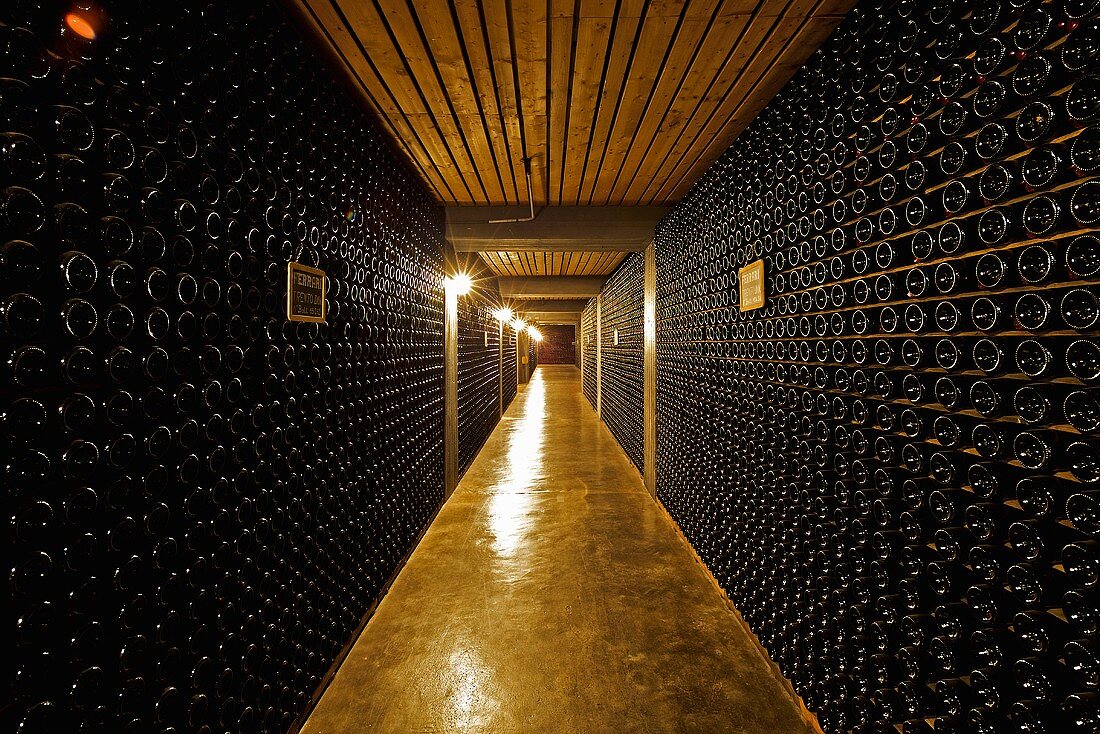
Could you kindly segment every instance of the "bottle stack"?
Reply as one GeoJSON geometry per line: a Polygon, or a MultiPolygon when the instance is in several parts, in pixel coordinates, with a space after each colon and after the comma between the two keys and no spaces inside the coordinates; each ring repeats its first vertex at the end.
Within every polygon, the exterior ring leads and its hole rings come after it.
{"type": "Polygon", "coordinates": [[[1100,179],[1100,4],[1093,0],[982,0],[975,2],[863,2],[660,226],[657,237],[658,495],[827,732],[1097,732],[1100,661],[1097,645],[1100,502],[1100,302],[1100,179]],[[759,259],[765,263],[767,301],[759,311],[740,311],[738,270],[759,259]]]}
{"type": "Polygon", "coordinates": [[[626,257],[602,288],[602,365],[601,370],[602,416],[611,432],[639,471],[644,471],[643,438],[643,315],[644,259],[642,253],[633,253],[626,257]]]}
{"type": "Polygon", "coordinates": [[[14,1],[0,7],[0,461],[4,490],[7,617],[12,623],[7,703],[0,712],[3,730],[23,732],[285,732],[306,709],[320,682],[442,499],[442,215],[424,190],[275,10],[257,3],[173,3],[152,9],[138,2],[66,3],[14,1]],[[327,318],[322,324],[286,320],[287,263],[294,260],[327,272],[327,318]],[[65,12],[83,12],[83,22],[64,22],[65,12]]]}

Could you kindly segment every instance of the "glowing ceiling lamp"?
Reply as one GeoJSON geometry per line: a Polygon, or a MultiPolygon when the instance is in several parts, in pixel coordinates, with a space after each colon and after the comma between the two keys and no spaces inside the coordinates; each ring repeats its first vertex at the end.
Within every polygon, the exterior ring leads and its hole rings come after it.
{"type": "Polygon", "coordinates": [[[460,273],[448,278],[446,282],[451,291],[460,296],[468,294],[471,290],[473,286],[472,280],[468,274],[460,273]]]}

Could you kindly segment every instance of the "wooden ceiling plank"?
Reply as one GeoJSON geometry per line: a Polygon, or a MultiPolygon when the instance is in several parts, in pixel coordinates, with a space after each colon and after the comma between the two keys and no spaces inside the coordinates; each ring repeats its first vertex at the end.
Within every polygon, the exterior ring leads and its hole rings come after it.
{"type": "Polygon", "coordinates": [[[504,268],[502,263],[498,261],[496,253],[482,252],[479,254],[490,269],[498,276],[504,274],[504,268]]]}
{"type": "Polygon", "coordinates": [[[587,3],[582,2],[576,45],[577,50],[569,101],[568,123],[564,132],[565,136],[563,168],[563,202],[573,205],[580,204],[580,190],[579,183],[583,177],[584,165],[588,157],[597,105],[602,92],[612,37],[613,19],[605,17],[584,17],[587,3]]]}
{"type": "MultiPolygon", "coordinates": [[[[647,168],[656,171],[664,171],[665,175],[654,175],[632,183],[629,195],[632,199],[640,202],[650,199],[676,173],[667,162],[686,138],[692,139],[690,131],[699,129],[708,118],[708,112],[722,102],[715,89],[727,89],[739,75],[740,70],[730,70],[729,65],[735,49],[739,47],[739,43],[733,46],[727,56],[719,62],[705,90],[696,98],[692,110],[681,110],[681,120],[675,127],[674,134],[661,135],[647,156],[647,168]]],[[[721,19],[715,30],[716,37],[741,37],[751,19],[747,16],[739,15],[721,19]]],[[[724,148],[713,152],[715,159],[723,152],[724,148]]]]}
{"type": "Polygon", "coordinates": [[[500,274],[495,267],[492,261],[488,256],[488,253],[481,252],[483,253],[478,253],[478,256],[481,260],[484,266],[488,268],[492,274],[500,276],[500,274]]]}
{"type": "Polygon", "coordinates": [[[599,168],[593,198],[595,202],[603,203],[609,201],[615,176],[627,152],[629,145],[642,121],[642,114],[679,23],[679,18],[647,16],[643,22],[634,57],[621,93],[621,103],[607,141],[599,168]]]}
{"type": "MultiPolygon", "coordinates": [[[[686,191],[711,164],[726,150],[801,66],[802,61],[792,61],[774,66],[777,73],[774,78],[767,80],[750,94],[743,103],[735,123],[719,129],[709,141],[707,146],[696,145],[697,152],[688,158],[691,162],[681,167],[683,172],[677,181],[669,181],[668,193],[660,200],[666,200],[680,192],[686,191]]],[[[814,49],[830,36],[836,24],[832,21],[824,23],[812,22],[804,25],[791,45],[792,48],[805,48],[807,44],[814,44],[814,49]]]]}
{"type": "Polygon", "coordinates": [[[697,170],[699,159],[714,160],[726,150],[736,137],[783,86],[805,59],[789,56],[800,51],[808,56],[819,44],[808,47],[803,39],[826,39],[836,23],[834,18],[795,17],[779,17],[757,51],[749,65],[766,64],[770,71],[768,75],[745,75],[736,82],[714,109],[704,125],[681,151],[679,157],[669,168],[675,172],[662,187],[661,196],[653,198],[664,198],[681,186],[692,170],[697,170]]]}
{"type": "MultiPolygon", "coordinates": [[[[490,205],[518,210],[526,204],[606,205],[674,201],[718,157],[850,9],[855,0],[488,0],[440,5],[432,0],[284,0],[346,79],[436,198],[445,203],[490,205]],[[524,158],[531,159],[532,186],[526,185],[524,158]]],[[[563,241],[548,247],[516,242],[516,251],[558,253],[517,259],[517,265],[561,273],[582,269],[579,259],[563,241]]],[[[586,257],[595,268],[620,257],[586,257]]]]}
{"type": "MultiPolygon", "coordinates": [[[[468,176],[473,173],[473,165],[467,160],[461,161],[455,157],[445,130],[439,127],[436,117],[431,110],[431,103],[417,83],[412,70],[407,64],[404,50],[380,9],[372,2],[349,2],[345,0],[329,0],[343,15],[358,37],[371,39],[369,56],[384,84],[394,91],[394,96],[404,104],[415,105],[420,117],[411,118],[420,120],[419,130],[432,129],[440,136],[439,145],[428,145],[435,165],[452,189],[465,191],[464,203],[475,203],[481,199],[470,186],[468,176]],[[424,126],[429,120],[432,125],[424,126]]],[[[427,141],[431,136],[425,135],[427,141]]]]}
{"type": "Polygon", "coordinates": [[[524,155],[531,158],[532,190],[527,197],[537,205],[546,204],[549,187],[547,136],[547,57],[548,49],[546,25],[548,9],[546,0],[512,0],[506,3],[510,54],[505,58],[513,76],[513,88],[517,90],[516,103],[517,114],[524,155]]]}
{"type": "Polygon", "coordinates": [[[583,274],[583,263],[592,253],[576,252],[571,254],[571,267],[568,275],[576,275],[583,274]]]}
{"type": "Polygon", "coordinates": [[[560,298],[574,300],[593,296],[598,294],[605,280],[603,276],[540,276],[542,277],[498,278],[498,286],[502,296],[525,299],[551,299],[560,298]]]}
{"type": "Polygon", "coordinates": [[[650,134],[643,150],[639,138],[628,157],[629,162],[620,169],[623,176],[618,187],[622,201],[634,204],[642,200],[646,189],[654,180],[666,178],[672,171],[663,167],[665,156],[696,109],[718,80],[731,38],[737,38],[750,16],[722,13],[723,8],[734,3],[725,3],[716,9],[716,13],[703,36],[696,41],[692,57],[686,64],[674,90],[663,87],[655,97],[655,109],[664,111],[655,125],[649,127],[650,134]]]}
{"type": "Polygon", "coordinates": [[[625,156],[615,172],[610,189],[610,200],[624,204],[626,191],[634,173],[644,160],[645,152],[655,136],[664,132],[663,124],[671,109],[681,102],[673,97],[679,91],[689,66],[698,53],[701,41],[710,26],[710,21],[696,20],[685,20],[679,26],[660,71],[651,88],[640,118],[640,123],[631,139],[625,156]]]}
{"type": "Polygon", "coordinates": [[[597,104],[586,157],[578,187],[578,204],[594,204],[592,196],[611,128],[616,118],[622,99],[622,89],[626,80],[626,70],[632,62],[641,25],[640,13],[644,11],[645,0],[625,0],[615,23],[606,67],[603,72],[604,80],[597,104]]]}
{"type": "Polygon", "coordinates": [[[498,253],[502,260],[506,265],[506,275],[520,276],[524,274],[522,263],[518,263],[511,253],[498,253]]]}
{"type": "Polygon", "coordinates": [[[488,253],[493,257],[495,262],[498,263],[499,274],[504,275],[510,275],[514,274],[509,261],[505,256],[506,253],[495,252],[497,253],[488,253]]]}
{"type": "MultiPolygon", "coordinates": [[[[751,75],[744,73],[747,68],[760,68],[761,59],[768,58],[768,67],[789,39],[789,33],[783,33],[782,29],[790,30],[803,20],[792,12],[786,20],[777,15],[754,15],[734,44],[718,78],[727,80],[711,87],[696,107],[688,121],[681,129],[668,153],[655,166],[668,173],[655,189],[662,191],[681,178],[684,167],[684,157],[697,141],[709,148],[711,143],[703,133],[713,122],[724,123],[737,114],[742,98],[734,93],[751,75]]],[[[788,9],[794,4],[811,4],[816,0],[788,0],[788,9]]],[[[713,150],[716,158],[726,149],[715,146],[713,150]]]]}
{"type": "Polygon", "coordinates": [[[563,204],[565,159],[564,152],[577,51],[577,46],[574,41],[579,21],[575,14],[564,14],[561,9],[567,4],[573,8],[580,0],[550,0],[551,14],[549,31],[551,38],[549,49],[549,67],[547,95],[549,100],[548,149],[548,168],[550,176],[549,204],[563,204]]]}
{"type": "Polygon", "coordinates": [[[371,61],[364,55],[362,47],[343,19],[328,0],[294,0],[300,17],[308,19],[316,35],[338,59],[346,74],[361,91],[375,118],[399,145],[423,178],[435,192],[438,200],[444,202],[456,198],[456,192],[440,174],[433,161],[429,148],[403,108],[399,105],[393,93],[382,81],[371,61]]]}
{"type": "Polygon", "coordinates": [[[450,70],[461,63],[452,54],[462,55],[457,43],[447,44],[441,41],[447,35],[453,35],[453,23],[449,15],[430,10],[424,16],[433,21],[431,35],[425,28],[424,19],[414,4],[417,0],[374,0],[392,37],[402,52],[402,63],[417,85],[437,125],[446,139],[453,158],[475,197],[489,203],[494,197],[503,198],[488,141],[478,128],[464,129],[459,114],[477,115],[480,111],[469,89],[469,78],[463,78],[459,84],[448,85],[444,70],[450,70]]]}
{"type": "Polygon", "coordinates": [[[502,175],[507,182],[509,176],[512,182],[511,190],[516,204],[527,203],[525,170],[523,164],[524,153],[522,129],[517,108],[519,103],[515,81],[507,0],[484,0],[476,3],[455,3],[464,37],[472,39],[479,35],[480,40],[473,42],[476,50],[471,58],[478,80],[479,92],[483,98],[483,107],[495,107],[501,139],[506,155],[497,157],[505,162],[509,170],[502,175]]]}
{"type": "MultiPolygon", "coordinates": [[[[483,118],[482,125],[490,142],[503,194],[503,203],[519,203],[520,197],[516,171],[516,162],[508,137],[498,91],[498,82],[487,35],[487,25],[484,20],[482,3],[450,3],[458,44],[462,47],[465,64],[465,74],[470,81],[483,118]]],[[[432,2],[432,8],[438,8],[438,3],[432,2]]]]}

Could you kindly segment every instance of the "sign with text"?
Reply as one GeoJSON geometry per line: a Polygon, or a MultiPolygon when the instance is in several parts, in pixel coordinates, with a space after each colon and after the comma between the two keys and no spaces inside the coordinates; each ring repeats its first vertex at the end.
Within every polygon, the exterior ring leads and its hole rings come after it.
{"type": "Polygon", "coordinates": [[[740,291],[740,311],[752,310],[762,307],[765,301],[764,290],[764,260],[758,260],[738,270],[738,279],[740,291]]]}
{"type": "Polygon", "coordinates": [[[324,322],[326,314],[326,280],[324,271],[291,261],[288,265],[287,320],[294,321],[318,323],[324,322]]]}

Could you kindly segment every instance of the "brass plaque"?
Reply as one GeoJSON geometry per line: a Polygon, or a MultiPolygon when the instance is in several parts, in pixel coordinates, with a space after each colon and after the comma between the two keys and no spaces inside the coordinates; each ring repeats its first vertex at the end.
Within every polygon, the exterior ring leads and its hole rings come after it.
{"type": "Polygon", "coordinates": [[[294,321],[318,323],[324,322],[326,314],[326,280],[324,271],[294,262],[290,262],[287,269],[288,275],[287,304],[287,320],[294,321]]]}
{"type": "Polygon", "coordinates": [[[764,283],[764,260],[758,260],[738,270],[738,279],[740,291],[740,311],[754,310],[761,307],[765,304],[764,283]]]}

